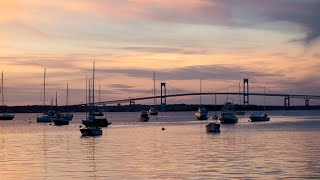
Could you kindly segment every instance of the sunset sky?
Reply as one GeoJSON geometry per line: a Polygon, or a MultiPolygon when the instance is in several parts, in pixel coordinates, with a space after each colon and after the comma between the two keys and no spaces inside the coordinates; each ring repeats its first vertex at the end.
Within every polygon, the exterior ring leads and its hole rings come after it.
{"type": "MultiPolygon", "coordinates": [[[[0,70],[4,71],[6,92],[6,104],[13,105],[41,104],[41,92],[44,68],[47,68],[48,103],[56,90],[59,94],[59,104],[64,105],[66,84],[69,83],[71,104],[85,102],[85,76],[91,76],[92,66],[94,59],[96,63],[96,89],[101,84],[102,100],[118,99],[130,97],[145,96],[147,91],[153,88],[152,75],[156,71],[157,89],[161,81],[168,83],[168,87],[194,91],[199,91],[199,79],[203,79],[203,90],[220,90],[230,86],[234,87],[223,91],[237,91],[237,82],[249,77],[253,91],[255,86],[266,86],[269,93],[273,92],[320,95],[320,0],[183,0],[179,1],[165,0],[70,0],[66,1],[40,0],[0,0],[0,70]]],[[[198,97],[173,98],[169,103],[198,103],[198,97]]],[[[207,97],[206,103],[212,103],[212,97],[207,97]]],[[[268,100],[269,104],[279,101],[268,100]]]]}

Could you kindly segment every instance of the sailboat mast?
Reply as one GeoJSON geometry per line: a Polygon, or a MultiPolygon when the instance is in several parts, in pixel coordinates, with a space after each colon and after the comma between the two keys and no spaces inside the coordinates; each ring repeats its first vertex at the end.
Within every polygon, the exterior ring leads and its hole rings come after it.
{"type": "Polygon", "coordinates": [[[44,93],[43,104],[45,107],[45,102],[46,96],[45,98],[46,92],[45,93],[46,87],[46,80],[45,82],[46,76],[46,67],[44,70],[44,84],[43,89],[44,87],[44,93]]]}
{"type": "Polygon", "coordinates": [[[101,85],[99,83],[99,102],[101,102],[101,85]]]}
{"type": "Polygon", "coordinates": [[[68,109],[67,110],[68,104],[68,93],[69,95],[68,90],[68,81],[67,84],[67,89],[66,102],[66,113],[68,109]]]}
{"type": "Polygon", "coordinates": [[[95,101],[94,98],[95,94],[94,90],[95,92],[94,88],[95,84],[94,85],[95,77],[95,60],[93,63],[93,77],[92,84],[93,88],[92,86],[92,92],[93,96],[92,99],[93,103],[92,106],[94,112],[94,105],[95,101]]]}
{"type": "Polygon", "coordinates": [[[202,105],[202,80],[200,78],[200,105],[202,105]]]}
{"type": "Polygon", "coordinates": [[[89,82],[88,89],[89,87],[88,91],[89,91],[88,97],[90,109],[92,109],[91,98],[91,80],[89,77],[89,82]]]}
{"type": "Polygon", "coordinates": [[[2,105],[4,108],[4,86],[3,88],[4,85],[3,80],[4,82],[3,77],[3,73],[2,71],[1,85],[1,89],[2,95],[1,93],[2,97],[2,105]]]}
{"type": "Polygon", "coordinates": [[[266,109],[266,95],[265,97],[266,91],[266,87],[264,87],[264,112],[266,109]]]}
{"type": "Polygon", "coordinates": [[[57,106],[57,90],[56,93],[56,97],[55,102],[56,100],[55,104],[56,102],[56,108],[57,106]]]}
{"type": "Polygon", "coordinates": [[[155,97],[156,91],[155,78],[155,71],[153,74],[153,82],[154,86],[153,90],[154,102],[154,108],[156,104],[156,98],[155,97]]]}

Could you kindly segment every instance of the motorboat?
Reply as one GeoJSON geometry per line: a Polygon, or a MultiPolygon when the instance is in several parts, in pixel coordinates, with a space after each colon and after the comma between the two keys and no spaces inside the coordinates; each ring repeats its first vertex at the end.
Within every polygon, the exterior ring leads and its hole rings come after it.
{"type": "Polygon", "coordinates": [[[205,107],[204,106],[200,106],[198,110],[195,114],[196,118],[199,120],[207,120],[208,119],[207,114],[208,113],[205,107]]]}
{"type": "Polygon", "coordinates": [[[206,125],[206,131],[209,133],[220,133],[220,121],[218,120],[214,120],[213,122],[206,125]]]}
{"type": "Polygon", "coordinates": [[[250,118],[251,122],[256,122],[265,121],[269,121],[270,119],[266,113],[256,112],[255,112],[251,114],[250,118]]]}
{"type": "Polygon", "coordinates": [[[143,122],[148,122],[150,117],[148,116],[148,112],[144,110],[143,109],[140,113],[140,115],[138,119],[138,121],[143,122]]]}
{"type": "Polygon", "coordinates": [[[227,99],[223,107],[221,112],[221,116],[219,117],[219,121],[220,120],[222,124],[233,124],[238,122],[238,119],[235,114],[235,109],[232,99],[227,99]]]}
{"type": "Polygon", "coordinates": [[[91,126],[106,127],[110,125],[111,123],[110,121],[109,123],[107,119],[101,111],[99,112],[90,112],[87,118],[85,119],[87,120],[83,120],[82,123],[83,124],[88,127],[91,126]]]}
{"type": "Polygon", "coordinates": [[[88,127],[80,128],[80,133],[81,131],[82,136],[98,136],[102,135],[103,132],[102,129],[96,126],[90,126],[88,127]]]}

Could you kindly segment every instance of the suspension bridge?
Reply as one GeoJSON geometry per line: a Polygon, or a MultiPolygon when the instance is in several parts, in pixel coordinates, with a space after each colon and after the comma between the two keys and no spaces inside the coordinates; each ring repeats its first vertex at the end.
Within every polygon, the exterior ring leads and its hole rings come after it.
{"type": "MultiPolygon", "coordinates": [[[[94,104],[100,105],[104,105],[121,104],[128,103],[131,105],[136,103],[136,101],[139,101],[151,99],[160,99],[160,105],[164,107],[167,103],[167,98],[186,96],[190,96],[211,95],[234,95],[242,97],[242,102],[244,106],[249,105],[250,103],[250,97],[253,96],[276,97],[284,98],[284,106],[290,108],[290,99],[303,99],[305,102],[305,106],[309,108],[310,100],[315,99],[320,99],[320,95],[293,94],[279,93],[266,93],[265,91],[266,87],[258,86],[259,88],[264,89],[264,92],[250,92],[249,85],[249,79],[243,79],[242,84],[242,92],[240,92],[240,82],[239,85],[239,92],[231,92],[227,91],[227,92],[220,91],[214,90],[216,91],[195,92],[191,92],[184,90],[179,89],[174,87],[170,89],[167,89],[167,83],[163,82],[160,83],[160,95],[149,95],[141,97],[136,97],[121,99],[98,102],[94,104]]],[[[150,94],[155,90],[153,89],[149,91],[150,94]]]]}

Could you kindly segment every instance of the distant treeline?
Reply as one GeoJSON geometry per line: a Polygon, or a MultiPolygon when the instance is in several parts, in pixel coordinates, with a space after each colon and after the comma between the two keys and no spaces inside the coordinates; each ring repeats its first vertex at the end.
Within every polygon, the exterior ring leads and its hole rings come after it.
{"type": "MultiPolygon", "coordinates": [[[[30,105],[28,106],[10,106],[2,108],[2,111],[16,113],[39,113],[48,111],[49,109],[53,109],[62,112],[87,112],[90,108],[85,106],[80,105],[68,106],[67,108],[64,106],[48,106],[30,105]]],[[[263,107],[265,106],[259,105],[248,105],[244,107],[243,105],[235,105],[236,111],[251,110],[264,110],[265,107],[268,110],[288,110],[286,109],[295,110],[304,110],[309,109],[311,110],[320,109],[320,105],[318,106],[308,106],[310,107],[302,106],[293,106],[289,107],[279,106],[269,106],[263,107]]],[[[107,106],[95,107],[97,111],[100,110],[106,112],[137,112],[143,110],[147,110],[154,105],[146,105],[136,104],[134,105],[129,105],[107,106]]],[[[190,104],[192,105],[184,104],[171,104],[164,107],[159,106],[161,105],[156,106],[156,109],[164,111],[197,111],[200,105],[196,104],[190,104]]],[[[223,105],[204,105],[208,111],[215,111],[213,110],[220,111],[223,105]]]]}

